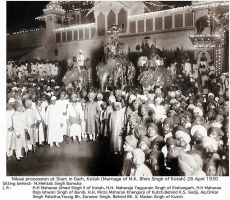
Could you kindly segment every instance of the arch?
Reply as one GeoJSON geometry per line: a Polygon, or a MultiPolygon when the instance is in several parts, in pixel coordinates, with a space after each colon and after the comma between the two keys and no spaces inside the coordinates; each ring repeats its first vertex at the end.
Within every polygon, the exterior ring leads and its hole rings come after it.
{"type": "Polygon", "coordinates": [[[69,25],[69,22],[67,18],[65,18],[63,22],[63,25],[69,25]]]}
{"type": "Polygon", "coordinates": [[[73,14],[71,17],[70,24],[76,24],[77,22],[76,17],[77,16],[73,14]]]}

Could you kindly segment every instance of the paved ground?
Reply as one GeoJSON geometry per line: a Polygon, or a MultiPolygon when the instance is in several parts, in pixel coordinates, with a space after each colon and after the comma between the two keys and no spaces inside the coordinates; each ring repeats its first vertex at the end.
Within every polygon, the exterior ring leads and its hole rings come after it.
{"type": "Polygon", "coordinates": [[[27,158],[19,162],[14,158],[6,161],[7,167],[7,176],[116,176],[119,171],[119,163],[121,163],[122,158],[109,153],[109,147],[106,148],[100,141],[101,140],[97,139],[97,143],[82,141],[81,145],[77,142],[73,144],[71,138],[68,137],[61,145],[59,149],[55,145],[50,149],[48,145],[42,148],[36,147],[36,153],[29,152],[27,158]]]}

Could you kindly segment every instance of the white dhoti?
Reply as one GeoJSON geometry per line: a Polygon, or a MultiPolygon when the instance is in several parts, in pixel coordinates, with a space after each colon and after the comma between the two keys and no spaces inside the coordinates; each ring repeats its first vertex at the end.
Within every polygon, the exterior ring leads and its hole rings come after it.
{"type": "Polygon", "coordinates": [[[42,123],[40,123],[38,128],[36,130],[36,134],[35,132],[36,136],[35,135],[36,140],[34,140],[40,144],[43,144],[41,143],[45,141],[45,138],[44,131],[42,123]]]}
{"type": "Polygon", "coordinates": [[[71,125],[70,128],[69,134],[71,134],[68,136],[75,138],[73,137],[78,137],[78,140],[81,141],[81,125],[75,124],[75,123],[71,125]]]}

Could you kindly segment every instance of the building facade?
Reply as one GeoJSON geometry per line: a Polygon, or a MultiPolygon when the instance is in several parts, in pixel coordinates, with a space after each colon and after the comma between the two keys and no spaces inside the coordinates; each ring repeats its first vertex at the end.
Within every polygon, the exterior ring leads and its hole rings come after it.
{"type": "Polygon", "coordinates": [[[178,48],[194,51],[194,59],[199,61],[201,53],[205,53],[209,60],[214,62],[217,75],[224,71],[228,71],[228,46],[226,34],[225,24],[218,18],[216,13],[224,15],[228,15],[228,2],[193,2],[191,6],[188,6],[163,10],[151,11],[147,3],[138,1],[116,2],[112,1],[86,2],[72,2],[74,1],[65,2],[51,1],[43,11],[43,15],[36,18],[38,20],[44,20],[46,23],[46,29],[40,30],[29,30],[11,35],[7,35],[7,54],[8,58],[19,57],[24,60],[27,59],[37,59],[60,60],[67,59],[78,54],[79,49],[83,51],[84,56],[96,61],[100,61],[103,56],[103,44],[110,42],[112,34],[107,33],[108,28],[114,24],[118,25],[120,29],[118,36],[124,42],[123,52],[128,53],[137,51],[136,47],[142,43],[143,39],[148,36],[150,45],[153,43],[161,50],[165,49],[174,50],[178,48]]]}

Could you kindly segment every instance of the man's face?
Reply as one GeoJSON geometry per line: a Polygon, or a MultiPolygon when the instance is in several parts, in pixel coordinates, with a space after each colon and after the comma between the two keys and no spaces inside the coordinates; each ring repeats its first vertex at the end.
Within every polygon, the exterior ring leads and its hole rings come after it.
{"type": "Polygon", "coordinates": [[[115,108],[116,111],[120,110],[120,105],[116,105],[115,108]]]}
{"type": "Polygon", "coordinates": [[[37,101],[37,105],[39,108],[42,104],[42,101],[37,101]]]}
{"type": "Polygon", "coordinates": [[[131,120],[130,123],[130,128],[133,129],[139,124],[134,120],[131,120]]]}
{"type": "Polygon", "coordinates": [[[183,137],[179,137],[181,138],[178,138],[179,144],[179,146],[184,148],[186,145],[186,143],[183,137]]]}
{"type": "Polygon", "coordinates": [[[133,105],[135,111],[137,111],[139,106],[140,105],[136,102],[134,102],[133,105]]]}
{"type": "Polygon", "coordinates": [[[194,134],[194,137],[193,135],[194,141],[198,144],[199,142],[200,144],[203,139],[203,135],[198,131],[197,130],[194,134]]]}
{"type": "Polygon", "coordinates": [[[208,114],[208,118],[211,119],[214,117],[213,113],[209,111],[208,114]]]}
{"type": "Polygon", "coordinates": [[[123,146],[125,152],[131,152],[133,150],[133,146],[132,148],[126,141],[123,146]]]}
{"type": "Polygon", "coordinates": [[[204,152],[205,150],[206,155],[208,158],[212,158],[212,157],[214,153],[214,148],[213,150],[212,146],[208,146],[204,148],[204,152]]]}
{"type": "Polygon", "coordinates": [[[129,98],[128,103],[131,104],[132,104],[133,100],[132,98],[129,98]]]}
{"type": "Polygon", "coordinates": [[[180,118],[180,125],[185,126],[186,122],[185,117],[184,116],[180,118]]]}
{"type": "Polygon", "coordinates": [[[108,100],[108,105],[111,106],[112,104],[111,100],[108,100]]]}
{"type": "Polygon", "coordinates": [[[217,175],[217,171],[215,166],[214,165],[210,165],[206,170],[206,172],[205,170],[206,176],[216,176],[217,175]]]}
{"type": "Polygon", "coordinates": [[[211,130],[209,137],[210,137],[216,140],[217,141],[218,141],[222,138],[221,137],[217,132],[216,130],[211,130]]]}
{"type": "Polygon", "coordinates": [[[21,105],[19,106],[18,106],[16,110],[19,112],[22,112],[23,108],[21,105]]]}
{"type": "Polygon", "coordinates": [[[203,124],[202,123],[202,120],[198,117],[199,118],[195,118],[195,122],[199,125],[203,124]]]}
{"type": "Polygon", "coordinates": [[[29,103],[28,103],[27,107],[29,110],[32,106],[32,102],[31,102],[29,103]]]}
{"type": "Polygon", "coordinates": [[[173,104],[172,108],[173,110],[177,110],[179,108],[179,104],[178,103],[174,103],[176,104],[173,104]]]}
{"type": "Polygon", "coordinates": [[[60,97],[61,100],[65,100],[65,94],[61,94],[60,97]]]}
{"type": "Polygon", "coordinates": [[[225,113],[223,108],[220,108],[218,113],[224,115],[225,113]]]}
{"type": "Polygon", "coordinates": [[[190,123],[191,121],[191,119],[189,115],[185,115],[185,119],[186,123],[190,123]]]}
{"type": "Polygon", "coordinates": [[[141,115],[144,116],[148,115],[147,109],[144,107],[142,107],[141,110],[141,115]]]}
{"type": "Polygon", "coordinates": [[[51,104],[54,105],[56,104],[56,100],[51,100],[51,104]]]}
{"type": "Polygon", "coordinates": [[[143,158],[139,156],[134,156],[132,159],[133,162],[136,167],[137,167],[141,166],[144,162],[144,158],[143,158]]]}
{"type": "Polygon", "coordinates": [[[171,132],[172,130],[172,128],[170,128],[169,124],[163,124],[163,130],[165,135],[171,132]]]}
{"type": "Polygon", "coordinates": [[[154,137],[156,134],[157,136],[157,134],[156,130],[152,127],[149,127],[147,131],[147,136],[150,137],[154,137]]]}
{"type": "Polygon", "coordinates": [[[139,148],[144,151],[144,150],[148,149],[148,148],[147,144],[143,141],[141,141],[138,146],[138,148],[139,148]]]}

